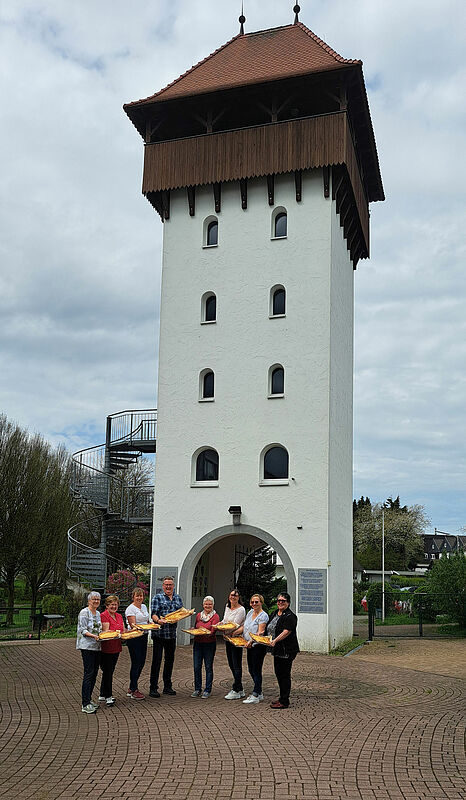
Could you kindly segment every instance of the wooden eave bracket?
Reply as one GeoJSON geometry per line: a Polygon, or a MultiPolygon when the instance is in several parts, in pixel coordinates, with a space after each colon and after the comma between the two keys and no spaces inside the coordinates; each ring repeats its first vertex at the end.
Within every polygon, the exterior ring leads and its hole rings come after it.
{"type": "Polygon", "coordinates": [[[343,229],[343,233],[353,266],[353,269],[356,269],[358,261],[361,257],[368,257],[368,252],[364,237],[349,178],[344,167],[337,166],[332,168],[332,198],[335,202],[335,210],[339,217],[340,225],[343,229]]]}
{"type": "Polygon", "coordinates": [[[162,214],[164,220],[168,220],[170,217],[170,190],[162,190],[161,195],[162,214]]]}
{"type": "Polygon", "coordinates": [[[323,176],[324,192],[324,196],[325,198],[329,198],[330,175],[330,167],[328,166],[324,166],[323,169],[323,176]]]}
{"type": "Polygon", "coordinates": [[[221,209],[221,184],[222,183],[218,182],[213,184],[213,190],[215,209],[216,213],[220,213],[221,209]]]}
{"type": "Polygon", "coordinates": [[[242,178],[240,179],[240,183],[241,201],[242,209],[245,210],[247,209],[247,178],[242,178]]]}
{"type": "Polygon", "coordinates": [[[194,217],[195,213],[195,186],[188,186],[187,189],[187,194],[189,210],[190,217],[194,217]]]}
{"type": "Polygon", "coordinates": [[[295,182],[296,200],[297,202],[301,202],[302,198],[302,170],[296,170],[295,173],[295,182]]]}
{"type": "Polygon", "coordinates": [[[159,118],[154,121],[150,119],[146,119],[145,134],[145,143],[151,143],[152,137],[156,130],[162,125],[163,119],[159,118]]]}

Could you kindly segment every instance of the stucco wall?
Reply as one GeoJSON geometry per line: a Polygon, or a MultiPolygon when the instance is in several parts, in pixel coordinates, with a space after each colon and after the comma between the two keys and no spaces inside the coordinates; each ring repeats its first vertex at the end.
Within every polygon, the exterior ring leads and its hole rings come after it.
{"type": "MultiPolygon", "coordinates": [[[[203,249],[203,220],[215,213],[211,187],[196,190],[196,215],[189,217],[185,191],[172,192],[170,220],[164,223],[163,267],[159,367],[157,463],[153,560],[182,566],[187,554],[202,536],[232,523],[229,505],[242,505],[242,524],[262,529],[281,542],[296,570],[300,567],[327,569],[328,560],[338,569],[338,542],[332,555],[328,543],[329,519],[340,542],[345,520],[329,510],[343,484],[347,487],[348,479],[339,476],[339,469],[348,470],[347,445],[351,438],[352,416],[340,412],[351,392],[352,362],[343,372],[344,390],[337,387],[346,350],[331,340],[330,325],[337,325],[339,341],[349,325],[347,336],[352,342],[352,293],[350,315],[339,297],[353,283],[336,286],[346,268],[352,283],[352,270],[339,253],[336,267],[330,268],[332,252],[336,252],[332,200],[324,198],[320,170],[303,174],[303,200],[296,203],[293,175],[275,177],[275,206],[284,206],[288,213],[288,238],[271,242],[271,215],[265,178],[248,181],[248,209],[242,210],[238,183],[223,185],[218,247],[203,249]],[[259,486],[259,458],[264,446],[276,442],[286,447],[290,457],[290,479],[287,485],[259,486]],[[191,487],[191,455],[202,446],[214,447],[220,455],[219,487],[191,487]],[[277,362],[285,367],[285,397],[268,399],[267,369],[277,362]],[[285,318],[269,319],[269,293],[276,283],[286,286],[287,305],[285,318]],[[199,402],[199,372],[208,367],[215,372],[215,402],[199,402]],[[217,323],[201,325],[201,296],[209,290],[217,295],[217,323]],[[344,458],[331,461],[339,446],[330,441],[341,434],[341,426],[345,426],[344,458]],[[339,366],[330,370],[331,346],[335,350],[339,366]]],[[[303,648],[325,651],[328,645],[327,616],[300,614],[299,632],[303,648]]],[[[329,598],[329,605],[339,616],[341,608],[329,598]]]]}

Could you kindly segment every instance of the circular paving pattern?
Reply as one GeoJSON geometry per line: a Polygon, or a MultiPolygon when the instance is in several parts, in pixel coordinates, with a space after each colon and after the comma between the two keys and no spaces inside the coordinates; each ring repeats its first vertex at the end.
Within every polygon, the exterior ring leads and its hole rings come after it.
{"type": "MultiPolygon", "coordinates": [[[[179,800],[206,798],[213,800],[386,800],[462,800],[466,793],[464,747],[464,681],[427,670],[428,644],[423,643],[423,671],[364,660],[362,655],[339,658],[300,654],[293,665],[292,706],[287,711],[273,711],[268,704],[278,696],[271,657],[266,658],[264,670],[264,702],[253,706],[223,699],[232,684],[222,645],[216,655],[213,695],[207,700],[192,698],[192,654],[190,648],[177,648],[174,675],[175,697],[147,698],[139,703],[125,697],[130,663],[125,649],[116,668],[114,691],[118,703],[113,707],[101,707],[95,716],[80,713],[81,662],[72,639],[0,647],[0,670],[2,713],[0,728],[0,798],[23,800],[82,800],[83,796],[105,800],[146,800],[168,794],[179,800]]],[[[148,686],[149,662],[139,685],[144,692],[148,686]]],[[[245,689],[251,689],[249,676],[244,673],[245,689]]]]}

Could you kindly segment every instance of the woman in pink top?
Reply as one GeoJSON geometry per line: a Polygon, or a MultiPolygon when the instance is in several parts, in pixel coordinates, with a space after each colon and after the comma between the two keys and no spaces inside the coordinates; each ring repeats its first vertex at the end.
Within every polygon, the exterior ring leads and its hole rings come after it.
{"type": "MultiPolygon", "coordinates": [[[[101,641],[100,665],[102,670],[102,678],[100,692],[99,701],[105,701],[107,705],[113,705],[115,700],[112,694],[112,680],[115,667],[122,648],[121,640],[118,638],[101,641]]],[[[119,604],[119,598],[115,595],[109,595],[105,601],[106,610],[101,614],[102,631],[105,632],[109,630],[123,632],[124,628],[123,618],[117,611],[119,604]]]]}
{"type": "Polygon", "coordinates": [[[191,696],[196,697],[209,698],[211,693],[213,680],[213,664],[216,648],[216,634],[212,627],[219,623],[219,617],[214,608],[214,598],[210,596],[206,596],[203,601],[203,611],[197,614],[195,625],[196,628],[205,628],[212,632],[208,634],[195,636],[193,648],[194,683],[195,689],[191,696]],[[205,667],[206,679],[204,691],[202,693],[202,665],[204,661],[205,667]]]}

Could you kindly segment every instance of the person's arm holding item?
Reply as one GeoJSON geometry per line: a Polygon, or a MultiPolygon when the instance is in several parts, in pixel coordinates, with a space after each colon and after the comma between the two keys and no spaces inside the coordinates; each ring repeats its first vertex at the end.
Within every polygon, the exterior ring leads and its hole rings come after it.
{"type": "Polygon", "coordinates": [[[284,640],[289,637],[292,633],[296,631],[297,623],[297,619],[295,615],[291,613],[286,613],[285,617],[283,620],[283,625],[285,626],[281,632],[272,640],[271,645],[273,647],[278,643],[284,640]]]}
{"type": "Polygon", "coordinates": [[[275,645],[289,636],[292,630],[284,629],[276,638],[271,641],[271,646],[274,647],[275,645]]]}
{"type": "Polygon", "coordinates": [[[151,603],[151,617],[153,622],[157,624],[165,624],[163,618],[159,617],[160,609],[160,605],[158,596],[157,594],[152,597],[151,603]]]}

